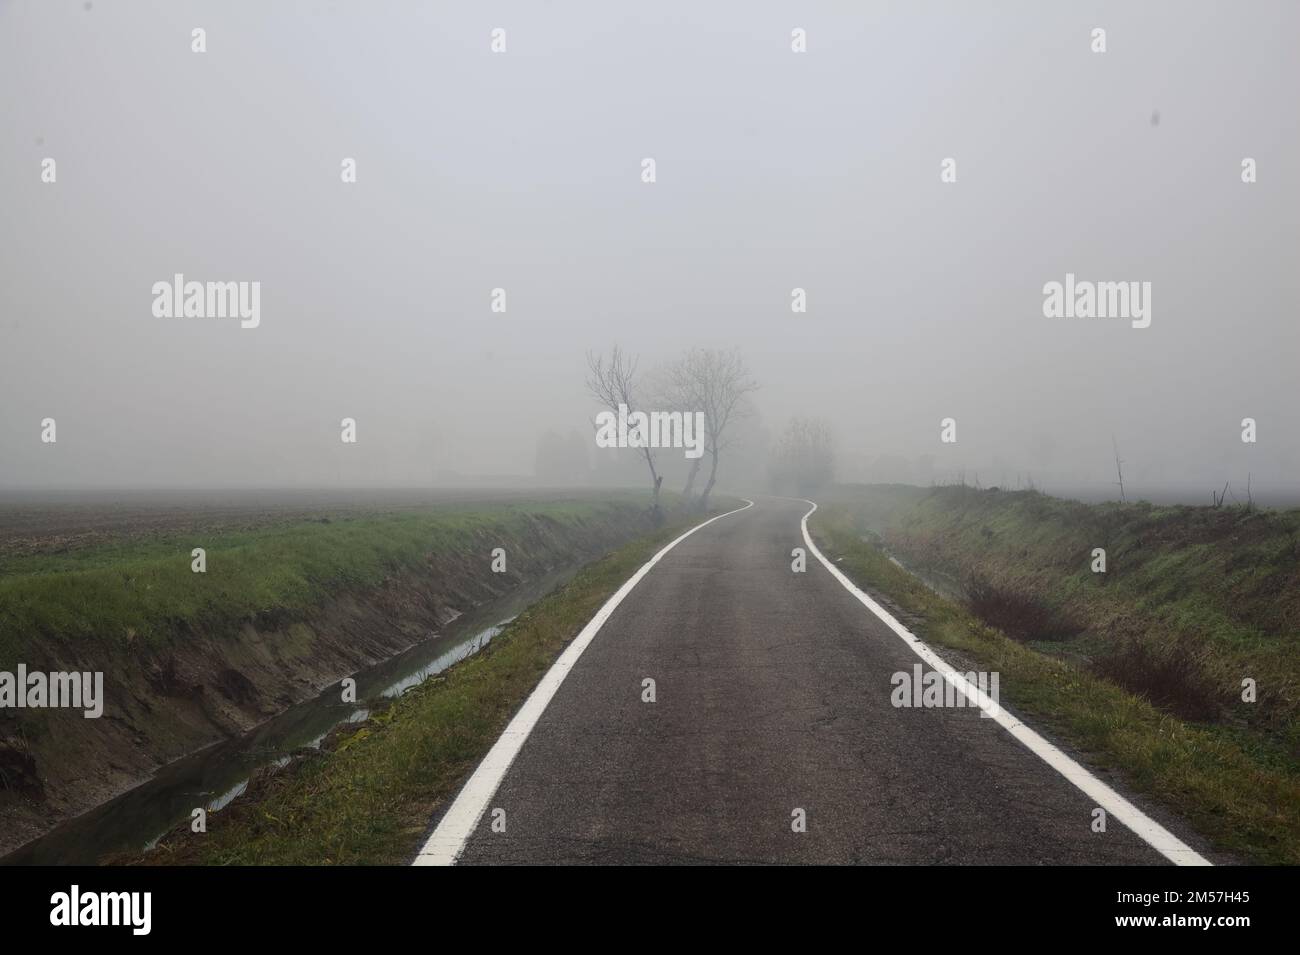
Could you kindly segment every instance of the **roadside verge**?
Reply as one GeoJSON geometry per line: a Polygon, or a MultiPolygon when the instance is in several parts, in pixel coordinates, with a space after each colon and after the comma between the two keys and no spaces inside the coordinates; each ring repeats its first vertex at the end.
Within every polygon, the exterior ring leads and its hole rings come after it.
{"type": "Polygon", "coordinates": [[[1223,851],[1242,854],[1257,862],[1295,864],[1300,861],[1300,781],[1282,767],[1273,765],[1233,739],[1166,714],[1144,700],[1070,662],[1039,653],[979,620],[962,606],[935,593],[861,535],[850,511],[840,508],[820,508],[808,520],[810,534],[835,569],[888,604],[894,616],[905,615],[910,630],[931,645],[956,650],[985,670],[1000,672],[1002,701],[1070,745],[1093,767],[1117,771],[1134,791],[1173,811],[1223,851]]]}
{"type": "Polygon", "coordinates": [[[670,524],[588,565],[564,585],[523,612],[482,651],[411,690],[390,705],[377,707],[366,721],[337,732],[317,751],[303,753],[282,770],[254,778],[246,793],[224,810],[208,815],[208,831],[197,835],[184,826],[163,837],[152,852],[105,861],[133,864],[237,864],[250,865],[398,864],[411,860],[424,842],[430,819],[440,814],[460,785],[501,736],[504,729],[559,656],[608,601],[644,564],[698,521],[670,524]]]}

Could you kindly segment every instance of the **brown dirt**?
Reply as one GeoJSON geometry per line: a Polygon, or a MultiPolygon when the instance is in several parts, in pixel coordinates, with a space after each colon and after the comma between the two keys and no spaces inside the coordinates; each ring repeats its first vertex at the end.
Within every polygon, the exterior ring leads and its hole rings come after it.
{"type": "Polygon", "coordinates": [[[11,851],[63,820],[87,810],[144,781],[164,765],[217,741],[239,735],[355,672],[389,658],[434,633],[459,614],[566,565],[591,560],[650,529],[648,515],[629,507],[615,518],[571,528],[539,515],[515,541],[493,537],[493,546],[507,546],[511,556],[509,574],[492,574],[487,561],[457,553],[430,555],[426,572],[393,576],[374,589],[345,591],[300,616],[245,621],[236,632],[215,632],[182,621],[164,646],[145,648],[128,643],[49,641],[41,669],[71,671],[102,671],[115,690],[100,719],[85,719],[80,710],[0,710],[0,853],[11,851]]]}

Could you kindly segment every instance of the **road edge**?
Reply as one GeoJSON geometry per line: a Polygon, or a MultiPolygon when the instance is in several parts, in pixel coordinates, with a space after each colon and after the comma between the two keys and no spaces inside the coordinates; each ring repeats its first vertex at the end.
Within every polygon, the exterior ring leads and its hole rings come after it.
{"type": "Polygon", "coordinates": [[[667,544],[633,574],[600,608],[542,678],[498,739],[476,768],[410,864],[418,866],[441,866],[454,865],[487,809],[488,805],[532,730],[571,669],[611,615],[634,588],[664,556],[684,540],[711,523],[753,507],[753,500],[743,498],[744,506],[719,514],[692,527],[667,544]]]}
{"type": "Polygon", "coordinates": [[[800,521],[803,539],[809,550],[843,587],[878,618],[924,661],[973,704],[1053,769],[1091,798],[1104,810],[1176,866],[1211,866],[1210,862],[1053,744],[1001,707],[905,627],[883,607],[862,590],[827,558],[816,545],[808,529],[808,518],[819,508],[815,501],[793,498],[811,506],[800,521]]]}

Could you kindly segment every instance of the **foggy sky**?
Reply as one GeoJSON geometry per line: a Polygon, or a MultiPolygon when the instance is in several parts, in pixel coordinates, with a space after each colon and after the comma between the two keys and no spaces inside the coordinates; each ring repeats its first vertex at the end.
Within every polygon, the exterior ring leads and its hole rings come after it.
{"type": "Polygon", "coordinates": [[[649,367],[690,347],[741,347],[755,377],[761,428],[775,433],[792,414],[826,416],[838,435],[843,478],[882,478],[881,458],[978,472],[988,485],[1020,471],[1080,483],[1113,481],[1112,434],[1133,482],[1295,486],[1300,462],[1297,305],[1300,300],[1299,4],[1291,3],[652,3],[220,3],[34,2],[0,4],[0,487],[420,484],[439,472],[529,476],[544,431],[589,433],[596,407],[584,392],[585,352],[619,343],[649,367]],[[1085,280],[1152,282],[1152,324],[1042,317],[1043,285],[1070,272],[1085,280]],[[178,272],[195,281],[261,281],[261,324],[153,317],[151,285],[178,272]],[[939,420],[957,418],[958,444],[939,444],[939,420]],[[357,419],[358,445],[339,442],[340,418],[357,419]],[[1258,419],[1258,445],[1240,442],[1240,419],[1258,419]],[[57,419],[58,444],[40,443],[42,418],[57,419]],[[793,287],[807,289],[808,314],[790,313],[793,287]],[[356,157],[358,183],[340,183],[342,158],[356,157]],[[507,289],[508,313],[488,310],[493,287],[507,289]],[[808,53],[790,52],[792,28],[808,30],[808,53]],[[1259,182],[1241,183],[1240,161],[1256,158],[1259,182]],[[1108,52],[1090,52],[1090,30],[1106,28],[1108,52]],[[493,27],[507,30],[507,53],[489,52],[493,27]],[[658,182],[640,182],[641,158],[656,159],[658,182]],[[40,182],[42,158],[57,160],[57,184],[40,182]],[[939,182],[944,157],[957,159],[958,182],[939,182]],[[194,26],[207,29],[207,53],[190,52],[194,26]]]}

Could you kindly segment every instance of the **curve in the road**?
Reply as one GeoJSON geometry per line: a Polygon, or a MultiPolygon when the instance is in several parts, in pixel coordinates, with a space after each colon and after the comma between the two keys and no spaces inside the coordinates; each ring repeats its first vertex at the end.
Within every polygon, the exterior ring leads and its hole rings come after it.
{"type": "Polygon", "coordinates": [[[456,861],[522,746],[571,668],[607,620],[641,579],[669,552],[681,542],[708,525],[753,506],[753,501],[744,498],[744,505],[695,525],[665,546],[640,568],[600,609],[545,675],[458,795],[415,859],[415,865],[451,865],[456,861]]]}
{"type": "Polygon", "coordinates": [[[1209,864],[1203,856],[1051,743],[999,707],[834,566],[813,542],[806,523],[815,502],[766,497],[697,525],[662,549],[611,597],[544,677],[448,809],[415,860],[417,864],[608,862],[1128,863],[1209,864]],[[918,666],[918,657],[975,706],[897,707],[890,698],[891,679],[918,666]],[[796,572],[789,558],[793,545],[804,544],[828,572],[796,572]],[[1119,824],[1097,833],[1090,824],[1098,806],[1119,824]],[[640,690],[645,676],[656,678],[657,700],[644,700],[640,690]],[[480,825],[489,807],[502,810],[502,827],[480,825]],[[742,509],[746,518],[722,521],[742,509]]]}

